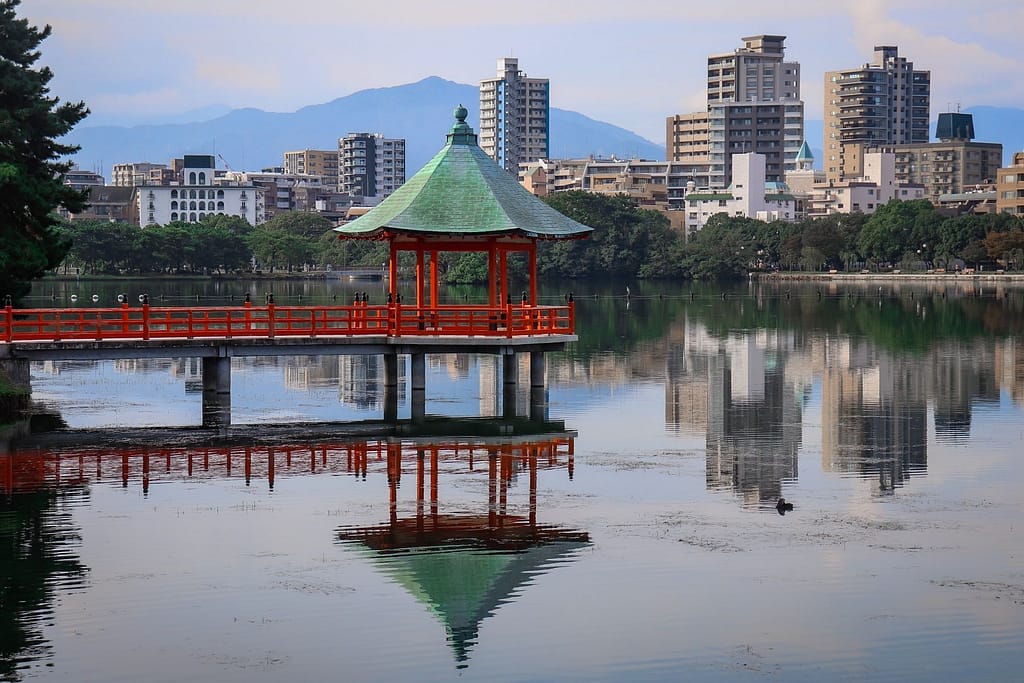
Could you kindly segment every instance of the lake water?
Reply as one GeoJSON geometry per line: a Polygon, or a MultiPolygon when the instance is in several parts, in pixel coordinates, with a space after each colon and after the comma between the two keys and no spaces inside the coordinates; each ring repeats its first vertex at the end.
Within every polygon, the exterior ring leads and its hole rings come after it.
{"type": "MultiPolygon", "coordinates": [[[[50,681],[736,681],[1013,681],[1024,674],[1024,290],[954,283],[910,287],[749,284],[730,289],[634,283],[575,287],[579,341],[564,353],[548,354],[547,420],[502,419],[500,371],[491,357],[427,357],[427,425],[413,429],[403,391],[398,426],[381,423],[380,366],[374,359],[276,358],[232,361],[232,429],[202,431],[197,362],[185,360],[32,364],[32,383],[39,414],[32,424],[8,428],[0,444],[0,582],[0,679],[50,681]]],[[[150,283],[46,283],[29,304],[110,305],[119,291],[174,303],[261,300],[268,283],[150,283]]],[[[348,301],[354,287],[339,281],[273,283],[277,303],[348,301]]],[[[383,299],[379,283],[366,283],[371,301],[383,299]]],[[[470,290],[449,289],[444,296],[457,301],[470,290]]],[[[544,292],[557,301],[568,286],[544,292]]]]}

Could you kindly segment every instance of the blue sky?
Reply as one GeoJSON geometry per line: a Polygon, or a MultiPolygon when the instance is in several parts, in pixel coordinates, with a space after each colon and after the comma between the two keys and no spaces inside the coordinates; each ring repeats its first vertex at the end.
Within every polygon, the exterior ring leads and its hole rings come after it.
{"type": "Polygon", "coordinates": [[[1024,22],[1024,3],[1014,0],[965,3],[960,0],[863,0],[829,3],[801,0],[767,3],[732,0],[696,3],[673,0],[611,0],[486,3],[433,0],[305,0],[295,3],[261,0],[24,0],[18,12],[37,24],[51,23],[55,34],[42,45],[43,61],[55,71],[51,91],[63,99],[84,100],[94,113],[83,125],[142,123],[216,105],[290,111],[369,88],[410,83],[432,75],[471,85],[494,74],[498,57],[517,56],[526,75],[550,78],[552,105],[627,128],[659,143],[664,138],[665,116],[703,108],[706,56],[739,48],[742,35],[786,34],[787,57],[802,64],[802,92],[809,120],[822,118],[823,74],[828,69],[851,68],[869,60],[874,45],[894,44],[920,68],[932,70],[932,113],[980,105],[1024,107],[1024,90],[1019,87],[1024,61],[1018,37],[1024,22]]]}

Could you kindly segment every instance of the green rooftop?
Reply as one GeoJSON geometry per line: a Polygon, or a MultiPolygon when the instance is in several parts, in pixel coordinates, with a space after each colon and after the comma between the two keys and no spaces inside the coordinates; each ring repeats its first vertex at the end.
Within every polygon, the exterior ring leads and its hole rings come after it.
{"type": "Polygon", "coordinates": [[[456,122],[447,136],[447,142],[437,155],[397,190],[361,217],[335,229],[342,238],[376,237],[384,230],[442,236],[482,236],[513,235],[544,239],[560,239],[586,236],[592,229],[561,214],[524,189],[514,177],[500,167],[478,147],[476,133],[465,121],[468,111],[460,105],[455,111],[456,122]]]}

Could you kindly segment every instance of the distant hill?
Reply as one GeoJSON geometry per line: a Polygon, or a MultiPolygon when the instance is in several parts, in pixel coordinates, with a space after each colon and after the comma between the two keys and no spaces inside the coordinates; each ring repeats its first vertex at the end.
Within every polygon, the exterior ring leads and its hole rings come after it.
{"type": "MultiPolygon", "coordinates": [[[[322,104],[304,107],[292,113],[274,113],[250,108],[234,110],[206,121],[154,125],[77,127],[66,140],[83,148],[73,159],[82,169],[99,170],[109,178],[114,163],[143,162],[165,163],[184,154],[216,153],[234,170],[253,170],[282,165],[284,151],[306,149],[336,149],[338,138],[354,132],[382,133],[389,137],[407,139],[407,175],[415,173],[440,149],[453,122],[453,108],[462,103],[470,112],[469,123],[478,129],[478,87],[430,77],[413,84],[365,90],[322,104]]],[[[551,108],[551,156],[561,158],[616,155],[621,158],[664,159],[665,147],[620,127],[597,121],[575,112],[551,108]]]]}

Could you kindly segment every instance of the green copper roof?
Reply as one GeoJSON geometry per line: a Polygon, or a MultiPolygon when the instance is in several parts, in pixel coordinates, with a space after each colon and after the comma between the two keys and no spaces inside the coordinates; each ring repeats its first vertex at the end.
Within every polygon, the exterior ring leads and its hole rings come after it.
{"type": "Polygon", "coordinates": [[[796,162],[813,161],[814,157],[806,140],[804,140],[801,146],[795,159],[796,162]]]}
{"type": "Polygon", "coordinates": [[[559,213],[523,188],[518,181],[489,158],[477,144],[477,136],[466,122],[467,110],[460,106],[455,111],[456,122],[447,136],[447,142],[437,155],[396,191],[364,215],[335,229],[343,237],[371,237],[387,229],[418,234],[449,235],[494,235],[507,234],[552,239],[586,236],[592,229],[559,213]]]}

